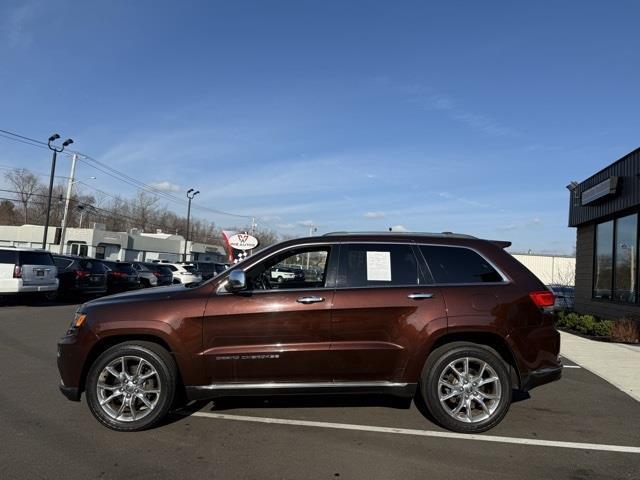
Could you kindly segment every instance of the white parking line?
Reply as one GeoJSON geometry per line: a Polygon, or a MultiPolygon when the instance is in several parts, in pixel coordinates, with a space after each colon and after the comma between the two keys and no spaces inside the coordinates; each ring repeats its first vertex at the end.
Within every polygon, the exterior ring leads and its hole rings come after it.
{"type": "Polygon", "coordinates": [[[570,368],[577,369],[581,369],[582,367],[578,365],[563,365],[563,368],[570,368]]]}
{"type": "Polygon", "coordinates": [[[640,454],[640,447],[613,445],[585,443],[541,440],[524,438],[445,432],[361,425],[287,419],[224,414],[198,411],[192,414],[193,416],[224,420],[300,426],[335,429],[398,434],[442,438],[514,444],[549,447],[577,449],[640,454]]]}

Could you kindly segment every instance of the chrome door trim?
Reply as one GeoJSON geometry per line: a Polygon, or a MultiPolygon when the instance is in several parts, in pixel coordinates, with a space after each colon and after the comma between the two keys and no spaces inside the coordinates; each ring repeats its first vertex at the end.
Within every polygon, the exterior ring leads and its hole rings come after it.
{"type": "Polygon", "coordinates": [[[399,388],[406,387],[408,383],[381,381],[363,381],[361,382],[276,382],[254,383],[223,383],[199,386],[198,389],[213,390],[229,390],[252,389],[264,389],[315,388],[351,388],[366,387],[399,388]]]}

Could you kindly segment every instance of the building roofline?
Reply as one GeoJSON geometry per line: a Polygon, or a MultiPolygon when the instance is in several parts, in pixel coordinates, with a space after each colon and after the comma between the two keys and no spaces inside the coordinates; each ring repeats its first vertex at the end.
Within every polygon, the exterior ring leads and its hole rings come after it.
{"type": "Polygon", "coordinates": [[[614,165],[624,160],[631,155],[636,153],[640,153],[640,147],[638,147],[633,150],[625,154],[621,157],[615,161],[609,164],[597,171],[593,174],[580,182],[579,182],[578,186],[582,185],[594,177],[595,177],[606,170],[610,168],[614,165]]]}

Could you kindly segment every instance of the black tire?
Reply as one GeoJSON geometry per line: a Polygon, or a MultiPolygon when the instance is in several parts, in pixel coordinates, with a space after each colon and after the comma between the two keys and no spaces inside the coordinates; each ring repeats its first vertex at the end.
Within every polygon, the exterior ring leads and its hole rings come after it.
{"type": "Polygon", "coordinates": [[[86,383],[86,392],[87,402],[92,413],[99,422],[113,430],[126,432],[143,430],[153,427],[165,417],[173,403],[176,389],[177,377],[177,370],[174,360],[167,350],[155,343],[140,341],[130,341],[113,346],[104,352],[94,361],[88,373],[86,383]],[[98,381],[103,370],[113,361],[124,356],[136,357],[141,358],[155,369],[159,377],[160,391],[155,407],[141,419],[126,421],[113,419],[100,404],[97,388],[98,381]]]}
{"type": "Polygon", "coordinates": [[[284,280],[282,276],[278,276],[277,279],[277,283],[283,283],[284,280]]]}
{"type": "MultiPolygon", "coordinates": [[[[431,353],[426,362],[421,375],[419,390],[428,409],[434,420],[442,427],[455,432],[464,433],[477,433],[486,431],[499,424],[507,413],[511,403],[512,393],[511,381],[507,364],[494,349],[483,345],[467,342],[453,342],[438,348],[431,353]],[[469,368],[468,383],[463,385],[463,379],[459,379],[451,373],[451,378],[455,378],[456,392],[461,392],[454,397],[441,403],[440,394],[454,393],[452,389],[439,385],[440,376],[446,371],[451,372],[449,365],[457,360],[463,362],[455,368],[464,367],[464,358],[470,358],[485,362],[498,378],[498,382],[492,382],[480,387],[473,387],[484,393],[493,394],[500,388],[500,398],[496,400],[485,400],[491,413],[485,419],[481,418],[487,414],[480,410],[480,403],[476,398],[483,393],[475,394],[467,390],[479,383],[469,379],[477,375],[478,371],[472,371],[474,364],[481,365],[473,360],[469,368]],[[454,417],[450,411],[455,409],[465,398],[469,398],[473,419],[478,418],[471,423],[454,417]],[[493,393],[486,389],[494,389],[493,393]]],[[[467,415],[467,408],[463,405],[464,414],[461,410],[458,416],[467,415]]],[[[489,370],[484,370],[486,375],[489,370]]]]}

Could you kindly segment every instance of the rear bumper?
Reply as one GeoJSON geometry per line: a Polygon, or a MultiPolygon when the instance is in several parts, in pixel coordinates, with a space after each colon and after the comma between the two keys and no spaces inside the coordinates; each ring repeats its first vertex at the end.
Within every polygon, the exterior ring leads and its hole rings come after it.
{"type": "Polygon", "coordinates": [[[29,284],[25,285],[23,279],[8,279],[4,280],[0,280],[0,294],[8,294],[31,293],[46,292],[58,290],[59,282],[57,278],[54,283],[51,283],[39,285],[31,285],[29,284]]]}
{"type": "Polygon", "coordinates": [[[530,372],[530,373],[522,378],[522,391],[528,391],[539,386],[559,380],[562,375],[563,366],[560,364],[553,367],[544,368],[530,372]]]}

